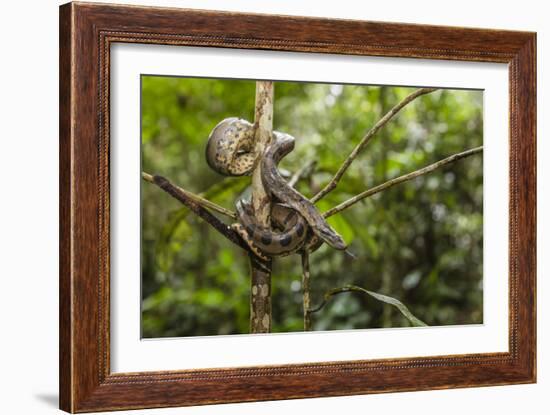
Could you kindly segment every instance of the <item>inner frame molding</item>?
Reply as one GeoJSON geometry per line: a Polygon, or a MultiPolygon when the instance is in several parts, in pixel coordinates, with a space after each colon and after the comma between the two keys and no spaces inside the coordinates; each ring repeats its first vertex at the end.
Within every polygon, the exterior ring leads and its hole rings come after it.
{"type": "Polygon", "coordinates": [[[338,396],[368,393],[527,383],[536,381],[536,170],[536,37],[534,33],[326,19],[80,3],[68,3],[60,8],[60,408],[69,412],[82,412],[327,396],[338,396]],[[509,352],[413,358],[345,361],[233,368],[110,374],[109,310],[110,306],[110,200],[109,189],[110,45],[115,42],[185,46],[200,46],[377,56],[508,63],[509,67],[510,148],[509,229],[509,352]]]}

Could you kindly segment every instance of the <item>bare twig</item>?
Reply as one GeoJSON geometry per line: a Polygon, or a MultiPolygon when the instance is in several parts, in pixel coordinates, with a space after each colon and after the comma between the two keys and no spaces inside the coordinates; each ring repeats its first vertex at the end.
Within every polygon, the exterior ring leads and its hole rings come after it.
{"type": "Polygon", "coordinates": [[[367,290],[361,287],[352,285],[347,285],[347,286],[331,289],[324,294],[322,302],[316,307],[309,310],[309,313],[314,313],[320,311],[334,295],[336,295],[348,292],[358,292],[369,295],[377,300],[395,307],[406,317],[413,326],[428,326],[424,322],[413,315],[404,304],[395,298],[367,290]]]}
{"type": "Polygon", "coordinates": [[[303,305],[303,309],[304,331],[311,331],[310,303],[310,275],[309,256],[309,252],[306,248],[302,254],[302,267],[303,271],[302,278],[302,289],[303,305]]]}
{"type": "Polygon", "coordinates": [[[310,160],[293,174],[291,178],[289,179],[288,184],[289,186],[294,187],[297,183],[300,180],[305,177],[306,177],[310,176],[312,172],[315,168],[317,164],[317,160],[310,160]]]}
{"type": "Polygon", "coordinates": [[[158,175],[150,175],[146,173],[141,173],[144,180],[156,185],[170,195],[190,209],[195,214],[201,218],[227,239],[248,252],[252,266],[256,267],[261,270],[265,270],[266,266],[261,259],[254,255],[248,246],[233,229],[220,220],[209,211],[192,198],[188,196],[189,192],[187,192],[177,186],[172,184],[168,179],[158,175]]]}
{"type": "MultiPolygon", "coordinates": [[[[194,201],[204,207],[212,210],[229,217],[236,220],[236,213],[216,204],[200,196],[186,190],[178,186],[172,184],[170,185],[176,188],[189,199],[194,201]]],[[[154,183],[154,176],[144,172],[142,172],[142,178],[150,183],[154,183]]]]}
{"type": "Polygon", "coordinates": [[[327,185],[324,188],[311,198],[311,202],[315,203],[336,188],[338,183],[351,164],[373,136],[401,110],[405,106],[420,96],[430,93],[437,90],[436,88],[420,88],[406,97],[400,102],[388,111],[363,137],[358,144],[343,163],[337,172],[327,185]]]}
{"type": "Polygon", "coordinates": [[[195,200],[189,197],[187,192],[174,185],[167,179],[159,175],[151,176],[151,182],[159,187],[166,192],[189,208],[191,211],[204,220],[220,233],[232,242],[248,250],[249,250],[245,242],[227,225],[216,217],[202,206],[195,200]]]}
{"type": "Polygon", "coordinates": [[[363,192],[334,207],[323,213],[323,217],[327,218],[342,211],[363,199],[385,190],[393,186],[429,173],[443,166],[448,164],[481,152],[483,151],[483,146],[475,148],[459,153],[455,154],[425,167],[407,174],[397,177],[363,192]]]}
{"type": "MultiPolygon", "coordinates": [[[[257,263],[251,262],[251,287],[250,310],[250,333],[270,333],[272,321],[271,296],[271,261],[265,263],[260,268],[257,263]]],[[[270,81],[257,81],[256,86],[255,111],[255,153],[262,157],[272,137],[274,84],[270,81]]],[[[251,198],[255,216],[259,223],[267,227],[270,227],[270,219],[271,201],[269,195],[263,187],[261,176],[261,162],[258,162],[252,174],[252,193],[251,198]]]]}

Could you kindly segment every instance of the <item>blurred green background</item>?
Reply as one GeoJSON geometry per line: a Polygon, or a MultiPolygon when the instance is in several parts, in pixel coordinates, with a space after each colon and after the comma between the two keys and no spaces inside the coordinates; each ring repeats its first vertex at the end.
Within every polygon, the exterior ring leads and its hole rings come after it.
{"type": "MultiPolygon", "coordinates": [[[[394,297],[404,303],[414,315],[430,325],[446,325],[482,323],[482,216],[483,196],[482,157],[480,153],[378,194],[330,218],[329,222],[344,238],[358,259],[354,260],[324,245],[310,257],[312,306],[320,303],[324,292],[332,288],[353,284],[394,297]]],[[[146,338],[249,333],[249,270],[247,256],[238,248],[205,225],[178,202],[150,183],[142,182],[142,336],[146,338]]],[[[250,178],[223,177],[210,170],[204,156],[207,137],[214,126],[225,117],[236,116],[253,121],[255,81],[142,76],[142,167],[145,172],[162,175],[184,188],[233,210],[235,201],[249,185],[250,178]]],[[[297,184],[299,191],[310,197],[324,185],[365,133],[386,112],[415,88],[275,82],[274,128],[296,136],[296,149],[281,162],[280,168],[292,172],[314,159],[318,163],[313,173],[297,184]]],[[[482,145],[482,91],[440,90],[416,99],[375,136],[345,175],[337,188],[317,205],[322,212],[368,188],[461,151],[482,145]]],[[[349,329],[410,326],[409,322],[394,308],[358,292],[337,295],[320,311],[312,316],[313,330],[349,329]]],[[[275,260],[272,284],[273,332],[303,331],[300,257],[295,255],[275,260]]]]}

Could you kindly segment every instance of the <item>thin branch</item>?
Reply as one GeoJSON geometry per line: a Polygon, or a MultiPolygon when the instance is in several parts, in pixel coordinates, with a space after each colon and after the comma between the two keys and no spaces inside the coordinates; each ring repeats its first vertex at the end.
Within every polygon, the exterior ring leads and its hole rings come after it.
{"type": "Polygon", "coordinates": [[[408,104],[420,96],[436,91],[438,88],[420,88],[406,97],[400,102],[388,111],[363,137],[358,144],[343,163],[337,172],[327,185],[324,188],[311,198],[311,202],[315,203],[336,188],[338,183],[351,164],[374,135],[387,123],[403,108],[408,104]]]}
{"type": "Polygon", "coordinates": [[[377,300],[395,307],[406,317],[413,326],[428,326],[424,322],[413,315],[404,304],[395,298],[367,290],[361,287],[352,285],[347,285],[347,286],[331,289],[324,294],[322,302],[316,307],[309,310],[309,313],[314,313],[320,311],[328,302],[333,296],[348,292],[358,292],[369,295],[377,300]]]}
{"type": "Polygon", "coordinates": [[[309,252],[306,248],[302,254],[302,267],[303,271],[302,278],[302,289],[303,305],[303,309],[304,331],[311,331],[310,301],[310,275],[309,256],[309,252]]]}
{"type": "Polygon", "coordinates": [[[296,171],[289,180],[288,183],[289,186],[294,187],[297,183],[297,182],[303,178],[310,176],[312,172],[315,168],[317,164],[317,160],[314,159],[309,161],[296,171]]]}
{"type": "Polygon", "coordinates": [[[455,154],[425,167],[407,174],[397,177],[363,192],[334,207],[323,213],[323,217],[327,218],[353,205],[361,200],[387,189],[393,186],[429,173],[443,166],[448,164],[481,152],[483,151],[483,146],[475,148],[459,153],[455,154]]]}
{"type": "Polygon", "coordinates": [[[158,175],[150,175],[146,173],[142,173],[143,179],[151,183],[156,185],[170,195],[190,209],[195,214],[201,218],[227,239],[248,252],[252,266],[256,267],[261,270],[266,270],[266,266],[263,261],[254,254],[247,245],[233,229],[220,220],[195,200],[189,196],[189,192],[187,192],[177,186],[172,184],[168,179],[158,175]]]}
{"type": "MultiPolygon", "coordinates": [[[[237,218],[236,214],[232,211],[216,204],[200,196],[186,190],[178,186],[172,184],[170,185],[176,188],[189,199],[194,201],[204,207],[212,210],[229,217],[233,219],[237,218]]],[[[144,172],[142,172],[142,177],[146,182],[154,183],[154,176],[144,172]]]]}
{"type": "Polygon", "coordinates": [[[189,208],[191,211],[204,220],[221,234],[232,242],[246,250],[250,251],[245,242],[239,237],[237,233],[202,206],[195,200],[189,197],[187,192],[174,185],[167,179],[158,175],[147,175],[148,177],[144,179],[156,185],[189,208]]]}

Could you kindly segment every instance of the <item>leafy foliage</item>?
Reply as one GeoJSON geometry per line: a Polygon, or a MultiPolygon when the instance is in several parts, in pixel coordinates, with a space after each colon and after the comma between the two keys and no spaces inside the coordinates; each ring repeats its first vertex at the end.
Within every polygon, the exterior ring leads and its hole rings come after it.
{"type": "MultiPolygon", "coordinates": [[[[482,158],[479,154],[380,193],[330,218],[330,222],[349,244],[357,259],[351,260],[343,254],[324,246],[311,256],[312,303],[320,302],[325,292],[336,287],[355,285],[398,299],[416,316],[428,325],[470,324],[482,322],[483,183],[482,158]]],[[[150,184],[142,183],[142,331],[144,337],[158,337],[247,333],[249,313],[249,278],[248,259],[240,249],[218,235],[169,196],[150,184]]],[[[253,120],[255,81],[142,76],[142,167],[145,172],[162,174],[181,186],[231,209],[249,185],[249,178],[226,178],[211,171],[205,161],[204,148],[209,132],[223,117],[236,116],[253,120]]],[[[314,172],[296,185],[304,195],[312,196],[327,182],[368,129],[392,106],[411,92],[413,88],[275,82],[274,128],[296,136],[296,149],[281,162],[281,168],[293,173],[310,160],[318,161],[314,172]]],[[[481,91],[441,90],[416,99],[377,134],[350,168],[336,189],[316,205],[324,211],[368,188],[456,153],[482,144],[482,95],[481,91]]],[[[393,306],[361,295],[338,295],[313,317],[313,330],[322,330],[409,326],[409,320],[393,306]]],[[[275,260],[273,276],[273,332],[303,331],[300,257],[293,256],[275,260]]]]}

